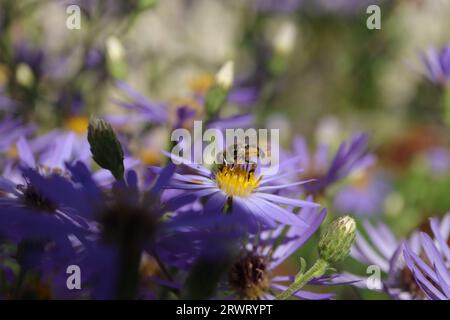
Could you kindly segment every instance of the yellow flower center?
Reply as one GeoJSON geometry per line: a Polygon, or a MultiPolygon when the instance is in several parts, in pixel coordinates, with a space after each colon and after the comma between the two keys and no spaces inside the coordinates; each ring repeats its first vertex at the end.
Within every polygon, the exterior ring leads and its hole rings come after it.
{"type": "Polygon", "coordinates": [[[138,158],[144,163],[148,165],[157,165],[161,163],[161,154],[153,150],[144,149],[138,153],[138,158]]]}
{"type": "Polygon", "coordinates": [[[65,124],[65,128],[69,130],[73,131],[79,134],[83,134],[87,131],[88,123],[89,121],[87,117],[81,116],[73,116],[66,120],[65,124]]]}
{"type": "Polygon", "coordinates": [[[371,176],[369,173],[362,171],[357,171],[350,177],[352,182],[352,184],[355,188],[359,190],[363,190],[367,188],[370,184],[371,180],[371,176]]]}
{"type": "Polygon", "coordinates": [[[235,196],[244,197],[248,197],[259,185],[260,181],[262,177],[257,178],[253,171],[249,171],[248,169],[241,166],[224,166],[215,174],[215,179],[219,188],[226,193],[229,197],[235,196]]]}
{"type": "Polygon", "coordinates": [[[214,76],[211,74],[202,74],[192,78],[189,82],[190,89],[195,93],[202,94],[206,93],[206,92],[214,82],[214,76]]]}
{"type": "Polygon", "coordinates": [[[6,152],[6,157],[9,159],[17,159],[18,157],[18,151],[16,145],[11,145],[9,149],[6,152]]]}

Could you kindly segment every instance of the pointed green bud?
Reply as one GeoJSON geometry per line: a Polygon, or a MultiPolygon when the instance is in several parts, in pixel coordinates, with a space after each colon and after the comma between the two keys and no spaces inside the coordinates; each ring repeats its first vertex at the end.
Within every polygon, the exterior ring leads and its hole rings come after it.
{"type": "Polygon", "coordinates": [[[288,69],[289,57],[293,51],[295,46],[297,35],[297,28],[293,22],[288,21],[283,23],[280,27],[278,31],[274,36],[272,41],[273,51],[273,57],[269,60],[268,65],[269,70],[274,76],[278,76],[284,72],[288,69]]]}
{"type": "Polygon", "coordinates": [[[118,181],[119,180],[123,179],[124,173],[124,163],[123,165],[124,156],[123,149],[114,132],[110,124],[104,121],[103,119],[91,118],[89,122],[88,131],[88,139],[93,158],[99,166],[110,171],[118,181]]]}
{"type": "Polygon", "coordinates": [[[234,64],[232,60],[226,62],[218,72],[216,75],[215,80],[218,86],[222,87],[224,90],[228,91],[231,87],[233,83],[234,79],[234,64]]]}
{"type": "Polygon", "coordinates": [[[205,103],[206,109],[209,115],[213,115],[217,113],[220,109],[226,103],[229,91],[233,83],[234,79],[234,65],[233,61],[229,61],[223,65],[216,75],[214,83],[209,89],[206,94],[205,99],[205,103]]]}
{"type": "Polygon", "coordinates": [[[348,216],[341,217],[331,222],[327,227],[325,231],[322,235],[319,242],[319,254],[321,258],[329,263],[333,263],[341,261],[347,257],[356,236],[356,224],[354,219],[348,216]]]}
{"type": "Polygon", "coordinates": [[[127,71],[125,56],[125,50],[122,43],[117,37],[112,36],[106,39],[106,49],[107,65],[108,69],[112,76],[118,79],[124,79],[126,75],[127,71]]]}

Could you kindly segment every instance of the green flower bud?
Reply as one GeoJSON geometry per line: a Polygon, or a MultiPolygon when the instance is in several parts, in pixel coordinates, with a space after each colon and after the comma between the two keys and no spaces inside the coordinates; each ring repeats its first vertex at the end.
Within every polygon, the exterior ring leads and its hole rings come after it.
{"type": "Polygon", "coordinates": [[[118,79],[124,79],[126,75],[127,71],[125,56],[125,50],[120,40],[116,37],[110,36],[106,41],[106,49],[107,65],[108,69],[112,76],[118,79]]]}
{"type": "Polygon", "coordinates": [[[94,161],[101,167],[110,171],[118,181],[124,177],[124,163],[123,165],[124,156],[123,149],[114,132],[110,124],[101,119],[91,118],[89,122],[88,131],[88,139],[93,157],[94,161]]]}
{"type": "Polygon", "coordinates": [[[353,218],[346,216],[337,219],[330,223],[321,237],[319,243],[319,254],[322,259],[330,263],[341,261],[347,257],[356,236],[356,224],[353,218]]]}
{"type": "Polygon", "coordinates": [[[209,115],[213,115],[217,113],[220,109],[226,103],[229,91],[233,83],[234,79],[234,63],[231,61],[229,61],[223,65],[216,75],[214,83],[209,89],[206,94],[205,99],[205,103],[206,109],[209,115]]]}
{"type": "Polygon", "coordinates": [[[206,110],[209,115],[213,115],[217,113],[220,109],[226,102],[227,101],[228,91],[217,85],[213,85],[207,92],[205,98],[205,104],[206,110]]]}

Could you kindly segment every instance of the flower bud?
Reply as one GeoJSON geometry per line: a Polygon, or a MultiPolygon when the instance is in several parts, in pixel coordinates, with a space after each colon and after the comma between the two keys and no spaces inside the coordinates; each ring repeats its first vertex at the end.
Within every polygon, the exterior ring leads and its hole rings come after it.
{"type": "Polygon", "coordinates": [[[234,65],[233,61],[230,60],[224,64],[217,74],[215,80],[218,86],[222,87],[225,91],[228,91],[231,87],[233,83],[234,79],[234,65]]]}
{"type": "Polygon", "coordinates": [[[24,63],[20,63],[17,68],[16,73],[16,79],[19,84],[25,87],[30,88],[33,84],[35,79],[33,73],[32,69],[28,65],[24,63]]]}
{"type": "Polygon", "coordinates": [[[211,116],[215,114],[224,106],[227,101],[228,94],[234,80],[234,65],[233,61],[228,61],[219,71],[216,75],[215,79],[215,83],[209,88],[205,96],[205,106],[207,113],[211,116]]]}
{"type": "Polygon", "coordinates": [[[123,162],[124,158],[122,147],[115,134],[110,124],[101,119],[91,118],[89,122],[88,131],[88,139],[93,157],[96,163],[101,167],[110,171],[114,176],[118,180],[122,179],[124,174],[124,166],[123,162]]]}
{"type": "Polygon", "coordinates": [[[109,37],[106,41],[106,48],[107,66],[109,71],[115,78],[119,79],[123,79],[125,77],[127,70],[126,72],[125,50],[120,40],[116,37],[109,37]]]}
{"type": "Polygon", "coordinates": [[[354,241],[356,234],[356,224],[353,218],[346,216],[337,219],[330,223],[321,237],[319,243],[319,254],[322,259],[330,263],[334,263],[342,260],[346,258],[354,241]]]}
{"type": "Polygon", "coordinates": [[[115,62],[123,60],[125,55],[125,51],[123,46],[119,39],[115,37],[109,37],[106,41],[106,49],[108,57],[111,61],[115,62]]]}
{"type": "Polygon", "coordinates": [[[280,28],[273,41],[273,46],[276,53],[283,56],[289,55],[293,51],[297,35],[297,29],[295,25],[291,22],[285,22],[280,28]]]}

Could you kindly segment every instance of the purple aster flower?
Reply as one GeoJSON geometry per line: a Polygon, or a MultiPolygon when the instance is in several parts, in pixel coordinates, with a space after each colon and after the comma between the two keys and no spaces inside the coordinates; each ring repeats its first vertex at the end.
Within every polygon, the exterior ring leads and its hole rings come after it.
{"type": "Polygon", "coordinates": [[[17,260],[21,268],[21,272],[37,272],[43,277],[49,276],[56,270],[67,267],[68,263],[76,253],[76,245],[85,241],[89,226],[84,217],[73,211],[70,207],[66,206],[62,198],[71,196],[63,192],[60,187],[60,180],[65,178],[58,174],[44,175],[31,168],[22,168],[23,183],[17,184],[10,180],[0,176],[0,237],[5,240],[17,245],[17,260]]]}
{"type": "MultiPolygon", "coordinates": [[[[292,282],[295,277],[290,275],[286,276],[278,275],[274,275],[274,270],[279,266],[303,245],[319,227],[326,215],[326,209],[320,210],[317,208],[305,208],[300,211],[299,216],[307,223],[308,227],[301,227],[293,226],[283,235],[284,226],[271,231],[266,231],[260,234],[257,239],[249,239],[248,244],[241,251],[231,268],[228,275],[227,288],[233,292],[233,296],[242,299],[274,299],[276,294],[287,289],[287,284],[292,282]]],[[[318,293],[301,290],[293,295],[298,298],[310,300],[327,299],[333,298],[334,294],[326,293],[318,293]]],[[[322,277],[309,282],[310,285],[327,285],[332,283],[337,284],[341,283],[338,276],[322,277]]]]}
{"type": "MultiPolygon", "coordinates": [[[[301,218],[282,206],[296,207],[318,207],[319,205],[307,200],[293,199],[274,194],[277,190],[296,185],[303,184],[307,181],[277,185],[273,184],[282,174],[275,176],[260,176],[257,170],[253,171],[250,165],[224,165],[214,171],[201,165],[191,164],[186,160],[174,155],[166,154],[187,169],[187,173],[176,173],[166,188],[171,189],[182,190],[181,194],[170,200],[173,208],[177,209],[197,199],[204,199],[204,212],[209,213],[229,212],[233,215],[241,217],[243,223],[247,224],[250,230],[256,231],[259,225],[273,228],[277,226],[277,222],[304,227],[308,224],[301,218]]],[[[285,171],[284,175],[293,174],[285,171]]]]}
{"type": "MultiPolygon", "coordinates": [[[[122,92],[129,96],[130,101],[114,100],[118,105],[133,112],[126,114],[107,116],[108,121],[115,125],[138,124],[142,124],[149,123],[163,125],[171,122],[171,127],[176,128],[183,126],[190,120],[199,116],[202,112],[203,97],[197,97],[193,100],[181,101],[176,105],[175,112],[175,116],[172,116],[169,104],[153,102],[123,81],[118,81],[117,86],[122,92]]],[[[219,117],[207,121],[207,127],[212,128],[246,128],[250,126],[254,119],[253,115],[247,114],[240,114],[227,117],[219,117]]],[[[242,92],[234,91],[234,98],[239,99],[245,99],[246,92],[242,92]]]]}
{"type": "Polygon", "coordinates": [[[437,84],[446,84],[450,79],[450,45],[446,45],[441,49],[437,49],[433,48],[424,53],[422,58],[424,62],[427,69],[427,75],[431,81],[437,84]]]}
{"type": "Polygon", "coordinates": [[[428,298],[434,300],[450,300],[450,250],[449,246],[450,240],[450,214],[447,214],[440,223],[437,218],[430,219],[430,226],[434,237],[434,241],[427,233],[421,232],[420,235],[421,248],[420,255],[416,253],[420,251],[415,250],[406,244],[403,252],[407,264],[417,284],[428,298]]]}
{"type": "Polygon", "coordinates": [[[385,199],[392,189],[391,186],[381,173],[374,173],[362,172],[355,177],[353,177],[351,185],[344,187],[338,191],[334,199],[334,208],[341,213],[350,212],[356,215],[370,215],[382,213],[385,199]]]}
{"type": "Polygon", "coordinates": [[[255,105],[253,104],[257,103],[260,97],[260,90],[255,86],[249,86],[239,85],[239,83],[235,83],[231,89],[228,95],[228,100],[230,103],[245,107],[255,105]]]}
{"type": "Polygon", "coordinates": [[[2,153],[10,151],[18,140],[21,137],[30,135],[31,133],[35,131],[35,126],[30,124],[24,124],[21,120],[10,118],[12,117],[6,117],[0,121],[0,137],[1,135],[0,144],[0,153],[2,153]]]}
{"type": "MultiPolygon", "coordinates": [[[[147,196],[145,208],[134,205],[141,200],[138,193],[136,175],[129,171],[126,183],[116,183],[110,192],[112,196],[113,204],[109,204],[109,197],[93,180],[89,171],[80,161],[76,165],[67,165],[67,176],[56,173],[44,176],[32,169],[23,169],[26,185],[17,186],[9,180],[1,178],[0,183],[4,196],[0,197],[1,215],[0,236],[13,242],[27,245],[26,255],[21,260],[21,264],[45,272],[45,276],[54,279],[51,283],[53,294],[60,297],[67,297],[71,296],[65,282],[66,276],[57,269],[72,264],[78,264],[83,271],[83,279],[91,285],[83,285],[83,291],[76,294],[91,293],[93,298],[117,297],[117,290],[127,293],[137,288],[130,288],[136,279],[134,271],[138,270],[140,259],[140,249],[147,234],[152,234],[155,220],[147,214],[157,204],[147,196]],[[30,241],[42,243],[38,248],[28,245],[30,241]]],[[[152,190],[157,190],[161,183],[156,182],[152,190]]]]}
{"type": "Polygon", "coordinates": [[[114,100],[118,105],[128,110],[132,111],[132,113],[120,115],[116,115],[107,117],[108,121],[114,124],[122,125],[123,124],[149,123],[158,124],[163,124],[167,122],[169,118],[167,107],[165,104],[151,101],[146,97],[134,89],[129,85],[122,81],[117,81],[117,87],[130,98],[129,101],[119,100],[114,100]]]}
{"type": "Polygon", "coordinates": [[[10,161],[3,169],[3,176],[19,184],[23,182],[21,168],[16,164],[26,167],[38,170],[43,174],[47,174],[53,172],[64,172],[64,163],[67,161],[72,161],[77,158],[87,161],[90,157],[89,144],[83,143],[87,139],[78,139],[75,133],[56,130],[28,141],[24,136],[19,137],[15,146],[16,153],[19,161],[10,161]]]}
{"type": "MultiPolygon", "coordinates": [[[[81,135],[71,131],[61,130],[52,130],[46,134],[30,140],[20,137],[17,141],[16,147],[19,160],[19,164],[39,170],[43,174],[54,172],[65,172],[65,163],[70,162],[81,161],[90,167],[92,164],[90,147],[85,135],[81,135]]],[[[10,162],[3,170],[3,175],[18,184],[22,182],[21,171],[14,163],[10,162]]],[[[109,170],[101,169],[96,171],[93,175],[96,181],[103,186],[111,185],[115,179],[109,170]]],[[[126,170],[137,167],[141,162],[128,156],[124,160],[124,165],[126,170]]]]}
{"type": "Polygon", "coordinates": [[[105,71],[103,69],[105,66],[105,62],[106,58],[105,55],[104,50],[99,49],[95,48],[90,48],[86,53],[84,63],[85,68],[89,70],[97,69],[98,67],[101,71],[105,71]]]}
{"type": "MultiPolygon", "coordinates": [[[[188,268],[197,253],[198,247],[194,236],[190,234],[194,228],[208,229],[222,222],[216,217],[188,213],[179,216],[174,212],[168,213],[168,208],[160,200],[161,192],[173,173],[174,166],[170,165],[160,170],[156,179],[140,183],[136,172],[128,170],[125,181],[115,182],[112,187],[106,190],[96,183],[92,174],[83,163],[78,162],[73,165],[66,164],[71,180],[58,176],[53,177],[59,184],[59,191],[46,194],[50,200],[59,199],[60,203],[81,215],[89,222],[89,241],[83,242],[78,254],[73,256],[71,262],[80,266],[84,273],[82,286],[93,299],[129,298],[152,297],[151,288],[142,288],[141,285],[149,283],[153,286],[161,284],[174,288],[178,286],[165,266],[176,266],[180,268],[188,268]],[[154,264],[153,272],[141,274],[140,269],[146,269],[146,264],[154,264]]],[[[67,291],[63,282],[57,289],[62,294],[67,291]]]]}
{"type": "Polygon", "coordinates": [[[293,147],[293,155],[299,158],[299,167],[305,170],[301,173],[301,177],[305,179],[315,179],[312,182],[301,186],[307,193],[314,194],[318,194],[323,193],[328,186],[346,177],[356,170],[363,169],[374,163],[374,156],[368,152],[368,138],[366,134],[355,134],[347,141],[341,144],[336,153],[330,162],[329,146],[323,145],[319,146],[314,154],[310,153],[303,137],[295,137],[293,147]]]}
{"type": "Polygon", "coordinates": [[[403,255],[403,248],[406,243],[414,252],[418,252],[420,247],[419,240],[419,235],[416,231],[406,240],[396,238],[395,236],[385,224],[381,223],[377,225],[373,225],[366,221],[364,225],[367,235],[367,240],[361,233],[357,233],[356,240],[350,254],[354,259],[369,266],[376,266],[383,273],[383,277],[378,283],[371,283],[371,287],[368,286],[369,277],[367,278],[352,275],[348,275],[349,278],[360,279],[361,281],[354,284],[361,288],[377,291],[383,291],[390,295],[393,299],[409,300],[421,297],[420,290],[416,283],[412,274],[408,268],[403,255]]]}

